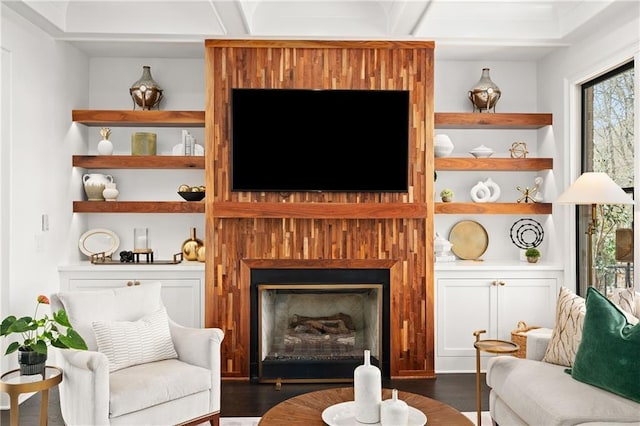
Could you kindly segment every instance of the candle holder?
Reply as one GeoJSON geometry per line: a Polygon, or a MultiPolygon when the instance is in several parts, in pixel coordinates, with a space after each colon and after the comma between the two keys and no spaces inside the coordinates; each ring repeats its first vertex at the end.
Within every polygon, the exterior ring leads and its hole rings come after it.
{"type": "Polygon", "coordinates": [[[148,228],[134,228],[134,246],[133,255],[135,263],[139,263],[140,259],[140,254],[145,255],[146,263],[153,263],[153,251],[148,246],[148,228]]]}

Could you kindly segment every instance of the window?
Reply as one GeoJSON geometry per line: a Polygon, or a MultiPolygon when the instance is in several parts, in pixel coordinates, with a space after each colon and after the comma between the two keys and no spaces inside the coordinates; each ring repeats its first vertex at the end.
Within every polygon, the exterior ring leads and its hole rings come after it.
{"type": "MultiPolygon", "coordinates": [[[[582,85],[582,171],[605,172],[627,192],[633,195],[634,181],[634,62],[629,62],[582,85]]],[[[597,225],[593,237],[593,253],[589,254],[586,231],[591,220],[591,208],[587,206],[579,206],[577,214],[578,255],[577,272],[580,294],[585,295],[588,283],[587,256],[591,255],[595,271],[592,285],[602,292],[607,294],[617,287],[633,287],[633,205],[598,205],[597,225]]]]}

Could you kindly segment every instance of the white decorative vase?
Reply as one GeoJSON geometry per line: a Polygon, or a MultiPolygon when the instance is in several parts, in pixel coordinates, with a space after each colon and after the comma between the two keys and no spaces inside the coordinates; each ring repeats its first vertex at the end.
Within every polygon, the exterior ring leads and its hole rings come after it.
{"type": "Polygon", "coordinates": [[[489,189],[489,190],[491,194],[489,200],[489,202],[496,202],[499,198],[501,194],[501,190],[498,184],[494,182],[491,178],[487,178],[484,183],[489,189]]]}
{"type": "Polygon", "coordinates": [[[117,197],[119,194],[119,192],[117,188],[115,183],[107,183],[105,184],[105,188],[103,191],[103,196],[106,202],[107,201],[112,201],[110,202],[116,201],[117,197]]]}
{"type": "Polygon", "coordinates": [[[474,202],[479,203],[493,202],[497,201],[501,194],[500,188],[491,178],[487,178],[484,182],[480,181],[474,186],[470,189],[470,196],[474,202]]]}
{"type": "Polygon", "coordinates": [[[439,134],[434,137],[434,153],[435,157],[445,157],[451,154],[454,148],[454,146],[449,136],[444,134],[439,134]]]}
{"type": "Polygon", "coordinates": [[[95,173],[90,174],[84,174],[83,177],[84,189],[86,194],[89,201],[104,201],[103,192],[105,188],[107,183],[113,183],[113,178],[111,175],[107,175],[95,173]]]}
{"type": "Polygon", "coordinates": [[[109,128],[100,128],[100,132],[102,139],[98,144],[97,149],[100,155],[113,155],[113,145],[109,138],[111,131],[109,128]]]}
{"type": "Polygon", "coordinates": [[[382,382],[380,369],[370,363],[370,350],[364,350],[364,364],[357,367],[354,371],[354,389],[355,417],[358,422],[363,423],[378,423],[380,420],[380,405],[382,401],[382,382]]]}
{"type": "Polygon", "coordinates": [[[409,412],[407,403],[398,399],[398,389],[392,389],[392,398],[381,402],[380,419],[381,426],[406,426],[408,423],[409,412]]]}

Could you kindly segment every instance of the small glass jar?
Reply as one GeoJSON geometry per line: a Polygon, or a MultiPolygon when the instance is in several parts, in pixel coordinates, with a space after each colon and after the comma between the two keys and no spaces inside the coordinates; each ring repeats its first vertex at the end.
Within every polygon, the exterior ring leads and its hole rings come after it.
{"type": "Polygon", "coordinates": [[[134,228],[134,252],[140,253],[144,253],[149,252],[148,243],[148,228],[134,228]]]}

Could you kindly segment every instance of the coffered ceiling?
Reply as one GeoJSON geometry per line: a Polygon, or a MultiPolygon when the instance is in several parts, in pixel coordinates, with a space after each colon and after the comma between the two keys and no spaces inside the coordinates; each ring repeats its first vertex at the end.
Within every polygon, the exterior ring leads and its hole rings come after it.
{"type": "Polygon", "coordinates": [[[92,56],[203,57],[203,40],[210,38],[248,39],[253,38],[301,39],[434,40],[436,44],[436,58],[475,60],[536,60],[555,49],[570,45],[574,39],[587,35],[592,28],[632,19],[639,14],[638,0],[249,0],[69,0],[65,1],[21,0],[5,0],[2,4],[13,9],[58,39],[71,42],[92,56]]]}

